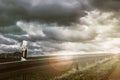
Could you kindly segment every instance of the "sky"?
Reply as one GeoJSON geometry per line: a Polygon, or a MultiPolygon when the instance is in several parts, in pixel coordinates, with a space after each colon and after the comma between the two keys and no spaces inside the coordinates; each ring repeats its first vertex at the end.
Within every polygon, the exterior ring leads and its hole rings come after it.
{"type": "Polygon", "coordinates": [[[113,52],[111,53],[116,53],[120,52],[120,32],[119,34],[120,29],[119,24],[120,26],[120,21],[119,23],[120,17],[120,1],[118,0],[8,0],[0,0],[0,52],[10,52],[19,51],[22,40],[27,40],[29,43],[29,55],[36,55],[57,54],[62,54],[93,53],[91,52],[99,53],[97,52],[104,53],[108,53],[113,52]]]}

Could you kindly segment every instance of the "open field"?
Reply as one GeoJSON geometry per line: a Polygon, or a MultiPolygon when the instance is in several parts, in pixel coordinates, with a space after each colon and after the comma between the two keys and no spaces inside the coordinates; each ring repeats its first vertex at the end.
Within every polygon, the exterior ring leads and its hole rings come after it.
{"type": "MultiPolygon", "coordinates": [[[[116,58],[112,58],[107,60],[106,60],[101,63],[98,62],[96,65],[83,70],[82,71],[78,70],[74,72],[69,72],[60,76],[50,80],[108,80],[109,76],[115,68],[117,63],[119,60],[116,58]]],[[[114,80],[113,78],[112,80],[114,80]]]]}
{"type": "Polygon", "coordinates": [[[113,68],[116,61],[113,57],[115,55],[111,54],[107,55],[103,54],[88,54],[90,55],[84,54],[86,55],[75,55],[63,56],[65,55],[57,56],[52,56],[36,57],[27,58],[27,61],[22,61],[24,62],[18,61],[5,63],[1,63],[0,66],[0,71],[3,73],[0,73],[0,80],[51,80],[49,79],[54,80],[89,80],[86,78],[90,78],[90,80],[100,80],[102,79],[97,79],[98,74],[100,74],[104,72],[106,74],[102,74],[105,76],[108,75],[108,74],[112,69],[113,68]],[[97,78],[93,79],[93,76],[97,78]],[[93,74],[90,73],[93,72],[93,74]],[[98,72],[95,72],[96,71],[98,72]],[[106,71],[108,72],[105,72],[106,71]],[[85,79],[82,79],[83,78],[85,79]]]}

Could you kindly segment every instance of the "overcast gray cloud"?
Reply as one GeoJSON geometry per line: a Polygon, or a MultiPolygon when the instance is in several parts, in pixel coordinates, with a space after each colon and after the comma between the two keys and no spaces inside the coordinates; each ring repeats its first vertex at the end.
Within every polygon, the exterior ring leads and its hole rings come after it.
{"type": "Polygon", "coordinates": [[[96,9],[100,9],[104,11],[115,11],[119,10],[120,6],[120,1],[118,0],[8,0],[0,0],[0,25],[15,24],[16,20],[24,20],[29,21],[34,20],[44,22],[44,21],[49,23],[50,22],[57,22],[63,24],[68,24],[72,22],[77,22],[80,16],[81,17],[82,17],[86,15],[85,11],[90,10],[96,9]]]}
{"type": "Polygon", "coordinates": [[[119,29],[120,21],[120,10],[119,12],[120,5],[119,7],[120,1],[118,0],[0,0],[0,51],[15,51],[15,49],[19,49],[20,48],[20,44],[22,40],[26,40],[30,42],[29,50],[29,54],[32,55],[37,54],[49,54],[55,53],[59,54],[68,53],[95,52],[119,52],[120,50],[120,27],[119,29]],[[58,23],[62,24],[62,25],[56,24],[58,23]],[[65,24],[70,24],[68,25],[64,25],[65,24]],[[5,25],[6,26],[1,26],[1,25],[5,25]],[[74,23],[77,22],[79,23],[74,23]]]}
{"type": "Polygon", "coordinates": [[[51,22],[56,22],[54,21],[62,23],[73,22],[77,20],[79,18],[77,17],[83,16],[85,15],[84,10],[88,10],[89,8],[88,9],[89,4],[88,0],[8,0],[10,1],[6,0],[0,0],[0,18],[3,18],[3,20],[0,20],[1,24],[11,24],[17,20],[23,19],[28,21],[31,20],[39,20],[44,21],[44,20],[48,22],[50,21],[51,22]]]}
{"type": "Polygon", "coordinates": [[[91,5],[95,7],[96,8],[106,11],[118,11],[120,8],[120,0],[91,0],[91,5]]]}

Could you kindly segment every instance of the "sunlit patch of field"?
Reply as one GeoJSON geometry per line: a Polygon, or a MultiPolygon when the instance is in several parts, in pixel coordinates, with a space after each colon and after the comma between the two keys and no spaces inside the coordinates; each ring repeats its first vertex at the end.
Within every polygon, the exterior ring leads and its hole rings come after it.
{"type": "Polygon", "coordinates": [[[95,64],[92,65],[94,66],[89,67],[89,66],[88,64],[88,68],[87,68],[83,70],[79,70],[71,72],[68,72],[58,77],[56,77],[53,79],[50,80],[107,80],[108,77],[115,67],[118,60],[116,57],[114,58],[115,57],[108,59],[105,60],[105,58],[103,61],[99,61],[95,64]]]}
{"type": "Polygon", "coordinates": [[[114,58],[113,56],[115,56],[112,54],[86,54],[82,55],[67,55],[55,56],[47,56],[35,57],[31,57],[27,58],[28,61],[31,60],[47,59],[47,63],[46,65],[38,64],[40,65],[29,69],[26,69],[22,71],[16,73],[7,78],[3,79],[4,80],[103,80],[107,79],[107,77],[115,66],[116,63],[118,58],[114,58]]]}

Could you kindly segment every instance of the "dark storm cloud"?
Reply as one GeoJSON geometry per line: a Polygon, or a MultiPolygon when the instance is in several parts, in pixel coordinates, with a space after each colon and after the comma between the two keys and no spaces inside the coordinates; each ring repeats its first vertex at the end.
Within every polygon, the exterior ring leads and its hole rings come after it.
{"type": "Polygon", "coordinates": [[[63,53],[69,53],[84,52],[93,52],[93,51],[97,52],[101,51],[106,52],[104,51],[115,52],[120,51],[120,41],[119,36],[120,38],[119,27],[120,22],[119,24],[120,18],[119,13],[113,12],[119,10],[119,4],[120,2],[115,0],[0,0],[0,25],[8,25],[6,24],[10,25],[5,27],[4,26],[0,26],[0,51],[8,52],[9,51],[11,52],[20,49],[20,45],[24,39],[30,42],[29,54],[32,55],[37,54],[47,54],[58,53],[56,54],[63,53]],[[63,24],[67,24],[73,22],[77,22],[78,19],[79,23],[77,24],[73,24],[68,26],[66,25],[59,25],[55,23],[50,22],[56,22],[55,21],[63,24]],[[50,24],[45,24],[48,22],[52,23],[50,24]],[[43,24],[42,21],[46,21],[43,24]],[[87,14],[88,13],[86,16],[85,12],[85,10],[87,14]],[[107,12],[104,11],[109,11],[107,12]]]}
{"type": "Polygon", "coordinates": [[[79,16],[83,16],[85,15],[84,10],[87,10],[88,9],[87,4],[88,6],[88,0],[0,0],[0,15],[1,21],[0,19],[0,24],[13,24],[16,20],[20,19],[19,20],[23,19],[21,20],[39,20],[44,21],[44,20],[48,22],[52,22],[56,21],[62,23],[66,23],[70,21],[70,22],[72,21],[76,21],[79,16]]]}
{"type": "Polygon", "coordinates": [[[104,11],[118,11],[120,8],[120,0],[91,0],[91,2],[92,6],[98,9],[100,9],[104,11]]]}
{"type": "Polygon", "coordinates": [[[111,11],[119,10],[120,6],[120,1],[118,0],[0,0],[0,25],[15,24],[15,23],[17,20],[34,21],[48,22],[49,23],[53,22],[57,22],[61,24],[68,24],[72,22],[76,22],[78,21],[80,17],[82,17],[86,15],[85,11],[87,10],[91,10],[95,8],[100,9],[106,11],[113,10],[111,11]]]}

